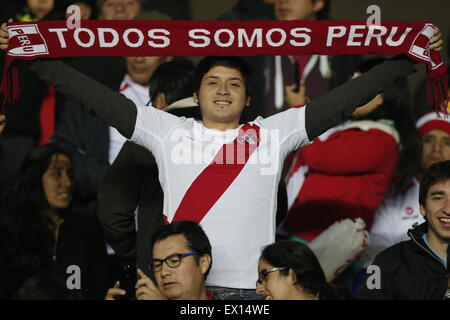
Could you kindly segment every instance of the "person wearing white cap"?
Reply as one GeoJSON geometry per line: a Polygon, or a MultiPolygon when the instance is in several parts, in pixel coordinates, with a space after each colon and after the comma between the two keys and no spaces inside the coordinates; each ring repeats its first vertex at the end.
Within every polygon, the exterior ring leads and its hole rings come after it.
{"type": "Polygon", "coordinates": [[[409,188],[403,193],[395,197],[387,197],[377,212],[375,218],[373,226],[371,230],[369,247],[378,252],[385,248],[393,245],[402,241],[408,240],[407,231],[416,223],[421,224],[424,220],[419,209],[419,182],[426,169],[434,163],[447,160],[450,160],[450,116],[441,113],[431,112],[424,115],[416,122],[416,126],[422,138],[422,149],[420,167],[415,178],[411,182],[409,188]]]}

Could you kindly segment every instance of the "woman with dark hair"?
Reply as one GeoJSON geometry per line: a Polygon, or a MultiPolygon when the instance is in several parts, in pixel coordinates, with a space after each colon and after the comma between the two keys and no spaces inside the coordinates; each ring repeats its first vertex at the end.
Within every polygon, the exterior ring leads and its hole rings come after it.
{"type": "MultiPolygon", "coordinates": [[[[67,266],[78,266],[82,272],[80,280],[74,282],[76,289],[80,289],[86,297],[93,297],[93,290],[100,285],[93,283],[93,269],[102,254],[102,241],[98,238],[99,232],[89,217],[68,213],[68,209],[71,203],[74,190],[74,184],[72,178],[72,162],[67,152],[59,145],[52,143],[34,149],[23,162],[20,173],[14,186],[9,192],[1,208],[0,221],[0,296],[7,299],[11,298],[15,291],[30,277],[56,275],[68,277],[67,266]]],[[[98,296],[102,295],[107,287],[106,282],[98,296]]]]}
{"type": "Polygon", "coordinates": [[[258,275],[256,293],[262,295],[265,300],[343,300],[351,297],[349,294],[334,287],[327,282],[323,271],[315,255],[309,247],[299,242],[287,240],[282,240],[267,246],[262,251],[258,267],[258,275]]]}

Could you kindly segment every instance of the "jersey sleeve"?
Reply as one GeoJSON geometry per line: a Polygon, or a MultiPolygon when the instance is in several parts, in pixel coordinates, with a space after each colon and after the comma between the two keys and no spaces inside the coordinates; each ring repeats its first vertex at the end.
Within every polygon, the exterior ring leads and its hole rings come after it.
{"type": "Polygon", "coordinates": [[[263,127],[267,129],[270,135],[278,140],[281,149],[286,155],[302,146],[309,144],[310,142],[305,129],[305,106],[300,108],[293,108],[276,114],[264,119],[260,118],[260,122],[263,127]]]}
{"type": "Polygon", "coordinates": [[[152,107],[144,106],[137,106],[137,114],[135,128],[131,140],[136,143],[143,146],[155,154],[159,151],[159,149],[164,142],[170,139],[171,133],[179,127],[181,131],[182,124],[188,119],[182,117],[178,117],[152,107]]]}

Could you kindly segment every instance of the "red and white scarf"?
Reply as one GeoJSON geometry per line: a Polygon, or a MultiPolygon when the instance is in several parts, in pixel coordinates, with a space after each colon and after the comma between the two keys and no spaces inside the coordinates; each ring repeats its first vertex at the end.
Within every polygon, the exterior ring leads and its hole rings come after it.
{"type": "Polygon", "coordinates": [[[310,54],[333,55],[349,54],[356,55],[373,53],[394,55],[402,54],[427,65],[429,95],[435,106],[447,99],[447,88],[446,69],[438,52],[429,49],[429,40],[433,35],[434,24],[419,22],[384,22],[378,26],[367,26],[365,22],[351,21],[250,21],[246,22],[228,21],[141,21],[83,20],[80,28],[70,29],[65,21],[19,22],[7,23],[10,40],[0,92],[7,104],[18,100],[19,94],[17,70],[9,67],[14,59],[56,58],[82,56],[180,56],[233,55],[240,56],[263,55],[301,55],[310,54]]]}

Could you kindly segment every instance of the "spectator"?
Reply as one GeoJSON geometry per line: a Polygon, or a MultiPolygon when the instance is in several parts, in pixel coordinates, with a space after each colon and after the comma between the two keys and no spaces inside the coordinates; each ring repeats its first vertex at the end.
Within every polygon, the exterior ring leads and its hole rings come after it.
{"type": "MultiPolygon", "coordinates": [[[[39,79],[26,68],[20,65],[18,67],[20,74],[19,80],[20,86],[27,94],[21,96],[15,105],[7,105],[5,111],[8,115],[8,125],[5,131],[1,142],[5,153],[3,170],[0,171],[0,181],[7,185],[12,185],[17,176],[19,168],[26,155],[36,146],[47,142],[47,141],[54,129],[55,123],[54,119],[55,115],[54,90],[39,79]]],[[[18,22],[27,22],[44,20],[49,13],[55,8],[55,0],[24,0],[18,2],[20,5],[20,9],[8,18],[14,17],[18,22]]],[[[5,55],[0,55],[0,68],[3,68],[5,55]]]]}
{"type": "MultiPolygon", "coordinates": [[[[124,57],[114,57],[109,56],[105,57],[86,57],[68,58],[64,59],[65,63],[114,90],[119,91],[124,78],[127,72],[126,63],[124,57]]],[[[142,11],[141,0],[97,0],[98,19],[113,20],[131,20],[136,18],[142,11]]],[[[65,100],[68,98],[59,94],[57,103],[61,106],[61,116],[64,112],[66,107],[65,100]]],[[[157,16],[153,16],[156,21],[162,18],[159,13],[157,16]]],[[[149,19],[153,19],[150,15],[149,19]]]]}
{"type": "MultiPolygon", "coordinates": [[[[75,160],[74,167],[74,179],[83,187],[75,200],[75,205],[80,206],[80,211],[94,216],[98,186],[106,170],[114,160],[126,139],[115,129],[109,126],[72,101],[68,101],[65,112],[55,133],[51,140],[69,143],[72,147],[72,156],[75,160]]],[[[156,68],[168,58],[166,57],[127,57],[127,73],[122,82],[120,92],[137,104],[144,105],[149,101],[149,91],[148,82],[151,75],[156,68]]]]}
{"type": "Polygon", "coordinates": [[[411,300],[435,300],[450,299],[450,290],[448,269],[450,229],[450,160],[432,164],[423,175],[420,185],[419,196],[420,212],[426,222],[408,231],[410,240],[399,243],[381,252],[372,263],[379,268],[376,276],[378,280],[374,289],[366,285],[361,295],[361,299],[380,300],[390,300],[394,299],[411,300]]]}
{"type": "Polygon", "coordinates": [[[10,195],[2,205],[2,212],[0,216],[0,250],[2,257],[0,261],[0,279],[1,297],[8,300],[28,277],[53,275],[67,278],[66,270],[69,265],[78,265],[82,271],[81,278],[81,293],[87,298],[98,298],[108,287],[108,283],[102,283],[102,275],[95,273],[103,268],[101,262],[104,255],[104,247],[98,237],[99,231],[94,219],[79,219],[77,215],[69,214],[67,210],[70,206],[75,188],[71,177],[72,163],[66,151],[56,144],[47,144],[32,151],[23,163],[20,173],[13,190],[9,192],[10,195]]]}
{"type": "MultiPolygon", "coordinates": [[[[299,55],[297,56],[259,56],[246,58],[255,70],[254,81],[251,90],[254,94],[252,98],[252,107],[248,111],[250,120],[257,116],[267,117],[292,107],[285,99],[287,94],[294,90],[295,73],[298,71],[300,81],[306,85],[306,95],[309,99],[313,100],[325,94],[331,89],[348,81],[355,71],[360,60],[359,56],[343,55],[336,56],[314,55],[299,55]]],[[[277,20],[329,20],[329,12],[332,0],[274,0],[274,14],[277,20]]]]}
{"type": "Polygon", "coordinates": [[[370,241],[369,246],[373,248],[377,253],[384,249],[402,241],[408,240],[407,231],[416,223],[423,223],[424,219],[420,214],[420,209],[417,200],[419,196],[419,182],[423,174],[429,166],[436,162],[450,160],[450,121],[445,115],[434,112],[430,112],[422,116],[416,123],[417,128],[422,138],[422,147],[420,167],[415,176],[411,181],[408,187],[403,193],[396,195],[391,195],[385,199],[383,204],[376,213],[374,224],[371,230],[370,241]]]}
{"type": "Polygon", "coordinates": [[[114,20],[133,20],[142,10],[142,0],[97,0],[97,6],[99,9],[99,19],[114,20]]]}
{"type": "MultiPolygon", "coordinates": [[[[352,218],[363,218],[369,231],[372,225],[375,213],[382,201],[389,186],[394,182],[397,192],[405,189],[415,173],[420,147],[420,141],[413,122],[409,100],[409,94],[406,78],[402,78],[395,81],[390,88],[365,105],[356,109],[352,116],[353,120],[332,129],[316,139],[315,143],[298,151],[288,176],[288,193],[289,213],[283,225],[283,229],[292,235],[307,241],[311,241],[337,220],[352,218]]],[[[371,59],[360,65],[360,74],[365,72],[385,59],[371,59]]]]}
{"type": "MultiPolygon", "coordinates": [[[[129,141],[124,144],[117,157],[112,164],[106,171],[98,190],[98,214],[108,241],[118,256],[126,263],[137,261],[138,267],[144,270],[148,259],[148,254],[151,250],[151,237],[154,232],[163,222],[163,193],[158,180],[158,169],[153,156],[147,149],[129,141]],[[136,225],[134,211],[138,208],[136,225]]],[[[199,108],[195,104],[192,98],[192,81],[194,70],[193,64],[185,59],[178,58],[173,61],[161,64],[152,75],[149,82],[151,100],[154,107],[161,110],[167,110],[173,114],[189,117],[200,118],[199,108]]]]}
{"type": "MultiPolygon", "coordinates": [[[[119,132],[94,116],[73,101],[68,100],[65,107],[65,112],[62,117],[58,128],[52,137],[52,141],[57,141],[70,144],[70,153],[74,161],[73,171],[75,180],[79,186],[83,186],[75,196],[72,210],[90,219],[96,217],[98,187],[107,169],[114,160],[126,140],[119,132]]],[[[149,101],[149,92],[148,81],[154,70],[170,57],[126,57],[127,73],[122,82],[120,92],[137,104],[144,105],[149,101]]],[[[104,271],[104,276],[112,281],[119,262],[115,252],[108,246],[108,255],[109,267],[104,271]]]]}
{"type": "Polygon", "coordinates": [[[16,20],[26,22],[43,20],[46,16],[48,14],[52,11],[55,5],[55,0],[27,0],[22,2],[24,3],[22,11],[16,15],[16,20]]]}
{"type": "MultiPolygon", "coordinates": [[[[275,235],[275,217],[276,205],[274,187],[279,183],[281,164],[287,154],[304,145],[330,128],[342,122],[354,112],[355,106],[363,105],[377,94],[386,90],[399,77],[408,75],[414,71],[414,63],[408,59],[399,57],[388,61],[324,96],[309,103],[307,107],[287,110],[267,119],[258,118],[253,122],[238,126],[242,110],[250,103],[249,86],[251,68],[239,57],[206,57],[199,63],[194,80],[194,98],[199,103],[202,114],[202,121],[198,122],[191,118],[179,118],[157,109],[138,106],[128,99],[57,61],[40,59],[31,62],[29,67],[43,79],[57,85],[59,90],[89,107],[97,116],[116,128],[126,137],[148,148],[154,155],[160,170],[160,182],[164,189],[164,213],[168,222],[188,219],[202,223],[215,249],[215,263],[208,280],[209,285],[239,296],[249,293],[255,294],[255,271],[257,263],[255,249],[273,242],[275,235]],[[230,158],[231,166],[224,162],[224,152],[228,144],[248,150],[238,165],[230,158]],[[252,152],[257,149],[255,156],[264,152],[279,157],[270,160],[270,167],[263,161],[248,163],[252,152]],[[197,140],[192,160],[179,159],[179,147],[189,151],[197,140]],[[269,134],[272,129],[277,131],[277,137],[269,134]],[[270,151],[268,146],[274,146],[275,150],[270,151]],[[257,130],[263,130],[260,138],[257,130]],[[193,160],[201,158],[200,164],[193,160]]],[[[435,28],[435,35],[431,40],[430,48],[438,51],[442,49],[441,33],[435,28]]],[[[7,49],[9,41],[5,24],[0,33],[0,48],[7,49]]]]}
{"type": "Polygon", "coordinates": [[[285,240],[281,240],[265,247],[262,252],[259,260],[258,269],[258,279],[256,285],[256,292],[261,295],[266,300],[341,300],[351,298],[351,295],[344,290],[335,288],[327,282],[323,271],[319,262],[311,249],[304,244],[295,241],[285,240]]]}
{"type": "MultiPolygon", "coordinates": [[[[409,92],[406,78],[400,78],[395,81],[390,88],[365,105],[356,109],[352,116],[352,120],[333,128],[316,139],[312,145],[298,150],[288,173],[287,189],[289,210],[287,217],[278,231],[279,235],[300,241],[312,241],[338,220],[362,218],[368,231],[372,226],[375,213],[381,204],[390,186],[398,193],[405,189],[416,172],[420,147],[420,141],[414,125],[409,99],[409,92]]],[[[345,269],[341,275],[333,281],[337,284],[350,287],[356,296],[361,285],[358,277],[362,267],[359,262],[355,262],[345,269]]],[[[360,65],[358,74],[364,73],[385,59],[371,59],[360,65]]],[[[351,257],[345,257],[345,260],[355,258],[351,257]]]]}
{"type": "MultiPolygon", "coordinates": [[[[211,244],[202,228],[196,223],[189,221],[178,221],[170,224],[161,226],[155,233],[152,238],[152,257],[148,263],[149,270],[156,279],[156,284],[139,269],[138,272],[140,279],[136,284],[136,299],[141,300],[207,300],[208,296],[205,286],[205,282],[212,264],[211,244]]],[[[107,294],[106,300],[113,300],[117,297],[125,294],[126,292],[120,288],[120,283],[116,283],[115,287],[110,289],[107,294]]]]}

